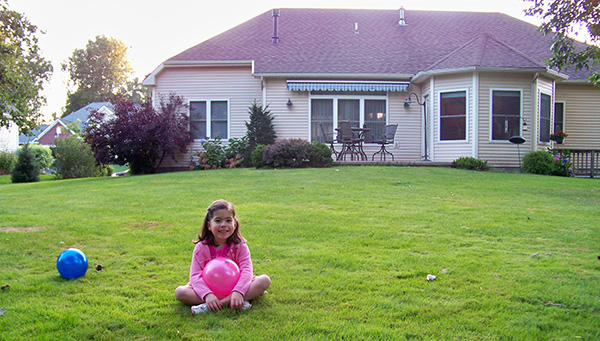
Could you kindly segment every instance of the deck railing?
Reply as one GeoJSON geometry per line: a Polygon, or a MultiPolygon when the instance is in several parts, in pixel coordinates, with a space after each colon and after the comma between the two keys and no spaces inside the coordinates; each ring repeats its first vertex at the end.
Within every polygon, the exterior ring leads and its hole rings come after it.
{"type": "Polygon", "coordinates": [[[571,157],[571,161],[573,165],[574,171],[574,176],[585,177],[589,177],[591,178],[600,177],[600,150],[578,150],[570,149],[571,157]]]}

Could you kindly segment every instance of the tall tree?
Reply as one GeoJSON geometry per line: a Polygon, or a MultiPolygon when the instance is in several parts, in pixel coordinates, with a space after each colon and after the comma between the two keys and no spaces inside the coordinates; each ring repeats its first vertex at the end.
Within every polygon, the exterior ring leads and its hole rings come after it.
{"type": "Polygon", "coordinates": [[[70,85],[76,89],[67,93],[67,101],[64,116],[94,101],[102,101],[113,98],[120,88],[125,86],[132,72],[131,65],[127,58],[127,46],[121,41],[117,39],[100,35],[94,41],[89,40],[85,48],[74,50],[72,55],[62,66],[63,71],[67,71],[70,76],[70,85]]]}
{"type": "Polygon", "coordinates": [[[38,46],[37,27],[29,22],[25,16],[9,9],[7,1],[0,0],[0,127],[8,127],[10,121],[14,122],[23,134],[36,127],[41,114],[38,109],[45,103],[45,97],[39,94],[43,87],[43,82],[49,79],[53,69],[51,63],[42,57],[38,46]]]}
{"type": "MultiPolygon", "coordinates": [[[[574,66],[576,70],[587,69],[597,65],[600,60],[600,48],[596,45],[600,44],[600,0],[524,0],[533,3],[525,12],[528,16],[540,17],[543,21],[539,29],[544,35],[552,35],[554,41],[551,49],[554,55],[549,61],[549,66],[564,70],[574,66]],[[591,43],[584,48],[578,48],[571,38],[581,29],[587,30],[591,43]]],[[[589,78],[595,85],[600,87],[600,68],[589,78]]]]}

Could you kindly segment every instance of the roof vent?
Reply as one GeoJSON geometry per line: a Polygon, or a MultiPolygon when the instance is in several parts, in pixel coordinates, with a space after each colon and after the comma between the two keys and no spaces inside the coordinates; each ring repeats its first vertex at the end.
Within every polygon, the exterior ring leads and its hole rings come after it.
{"type": "Polygon", "coordinates": [[[353,33],[358,34],[359,34],[358,25],[357,21],[355,24],[355,32],[353,33]]]}
{"type": "Polygon", "coordinates": [[[278,30],[278,18],[280,14],[280,10],[278,9],[274,9],[272,10],[273,24],[273,29],[272,44],[277,44],[279,43],[278,30]]]}
{"type": "Polygon", "coordinates": [[[400,18],[399,23],[398,21],[399,26],[407,26],[407,25],[404,19],[405,13],[405,11],[403,7],[401,7],[399,11],[399,14],[400,18]]]}

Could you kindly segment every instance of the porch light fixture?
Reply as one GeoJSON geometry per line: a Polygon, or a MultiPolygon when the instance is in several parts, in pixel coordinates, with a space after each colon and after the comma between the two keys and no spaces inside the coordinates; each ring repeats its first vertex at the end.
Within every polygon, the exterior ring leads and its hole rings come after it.
{"type": "Polygon", "coordinates": [[[287,105],[286,103],[288,109],[292,109],[290,108],[294,105],[293,104],[290,98],[288,98],[288,100],[287,105]]]}
{"type": "Polygon", "coordinates": [[[528,126],[524,118],[520,118],[523,120],[522,129],[524,131],[528,131],[528,129],[529,131],[528,126]]]}
{"type": "Polygon", "coordinates": [[[410,97],[414,96],[416,100],[416,103],[423,107],[423,112],[424,132],[424,140],[425,154],[422,159],[422,161],[430,161],[428,157],[428,153],[427,122],[427,116],[425,104],[420,101],[419,96],[415,93],[410,93],[407,99],[405,100],[404,105],[405,108],[409,108],[411,103],[415,103],[414,102],[410,97]]]}

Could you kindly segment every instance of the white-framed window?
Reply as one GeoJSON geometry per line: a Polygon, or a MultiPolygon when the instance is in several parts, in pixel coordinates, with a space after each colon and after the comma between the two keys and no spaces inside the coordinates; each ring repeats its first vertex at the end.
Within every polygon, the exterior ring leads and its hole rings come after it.
{"type": "Polygon", "coordinates": [[[551,107],[552,99],[551,95],[544,93],[540,93],[540,105],[539,136],[539,142],[550,142],[551,126],[551,107]]]}
{"type": "Polygon", "coordinates": [[[440,96],[439,139],[441,141],[467,141],[467,90],[458,90],[456,91],[452,91],[440,92],[440,96]]]}
{"type": "Polygon", "coordinates": [[[565,124],[565,103],[563,102],[555,102],[554,109],[554,127],[553,132],[564,131],[565,129],[564,122],[565,124]]]}
{"type": "Polygon", "coordinates": [[[369,133],[365,135],[365,142],[368,143],[372,141],[372,136],[376,137],[383,136],[387,122],[387,95],[364,96],[356,95],[319,95],[311,95],[310,113],[311,141],[324,142],[324,135],[330,135],[334,133],[339,121],[347,120],[355,127],[361,127],[370,129],[369,133]]]}
{"type": "Polygon", "coordinates": [[[229,138],[229,100],[193,100],[189,102],[189,125],[191,134],[194,139],[207,139],[219,137],[224,140],[229,138]]]}
{"type": "Polygon", "coordinates": [[[522,89],[491,89],[490,96],[491,141],[507,141],[511,136],[521,135],[522,100],[522,89]]]}

